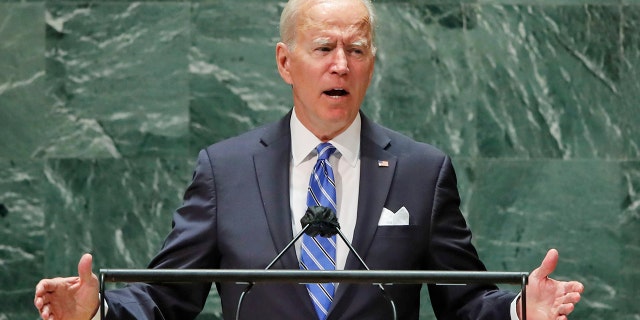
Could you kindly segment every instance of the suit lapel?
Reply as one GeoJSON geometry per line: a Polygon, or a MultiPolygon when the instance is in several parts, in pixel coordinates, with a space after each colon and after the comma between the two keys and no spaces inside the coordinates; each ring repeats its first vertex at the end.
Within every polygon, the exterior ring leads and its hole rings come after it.
{"type": "MultiPolygon", "coordinates": [[[[268,225],[276,252],[281,252],[292,238],[292,233],[289,191],[289,165],[291,154],[290,133],[289,122],[290,116],[286,116],[274,127],[268,127],[260,142],[265,146],[264,150],[253,155],[256,174],[268,225]]],[[[290,248],[273,267],[277,268],[294,269],[299,268],[294,248],[290,248]]]]}
{"type": "MultiPolygon", "coordinates": [[[[353,247],[366,262],[366,257],[376,232],[379,219],[386,200],[393,177],[397,161],[396,156],[386,150],[390,145],[390,138],[378,127],[361,114],[362,120],[360,166],[360,180],[357,218],[352,241],[353,247]],[[384,165],[378,161],[387,161],[384,165]]],[[[348,293],[353,285],[348,283],[339,284],[331,311],[340,314],[339,308],[348,308],[348,303],[339,303],[350,299],[341,299],[345,294],[349,297],[348,293]]],[[[345,270],[365,269],[352,252],[346,260],[345,270]]]]}
{"type": "MultiPolygon", "coordinates": [[[[361,148],[361,167],[357,218],[353,238],[353,246],[364,260],[377,229],[377,225],[389,191],[394,174],[397,160],[396,156],[386,151],[390,144],[390,139],[379,128],[373,127],[372,123],[363,117],[361,148]]],[[[347,260],[345,269],[365,269],[352,253],[347,260]]]]}
{"type": "MultiPolygon", "coordinates": [[[[259,187],[270,233],[277,254],[284,249],[293,237],[290,203],[289,186],[289,165],[291,158],[290,113],[275,126],[267,127],[260,143],[265,147],[263,151],[255,154],[253,158],[259,187]]],[[[292,296],[283,296],[284,299],[290,299],[292,303],[303,307],[307,315],[316,315],[305,285],[292,285],[296,293],[292,296]],[[293,300],[299,299],[301,305],[293,300]]],[[[299,269],[299,263],[294,247],[290,247],[287,251],[271,269],[299,269]]]]}

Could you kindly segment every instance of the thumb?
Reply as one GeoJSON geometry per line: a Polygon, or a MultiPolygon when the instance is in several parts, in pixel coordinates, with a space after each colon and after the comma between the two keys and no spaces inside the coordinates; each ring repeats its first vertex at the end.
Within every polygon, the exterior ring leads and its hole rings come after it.
{"type": "Polygon", "coordinates": [[[90,254],[84,254],[81,258],[78,264],[78,274],[82,282],[83,281],[90,281],[92,278],[92,255],[90,254]]]}
{"type": "Polygon", "coordinates": [[[545,278],[551,274],[555,269],[558,263],[559,257],[559,252],[555,249],[550,249],[547,253],[540,266],[532,272],[532,276],[539,278],[545,278]]]}

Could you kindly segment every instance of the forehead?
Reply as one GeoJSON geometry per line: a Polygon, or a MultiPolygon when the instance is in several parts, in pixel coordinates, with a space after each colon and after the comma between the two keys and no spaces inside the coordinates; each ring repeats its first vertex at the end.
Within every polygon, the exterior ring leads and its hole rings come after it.
{"type": "Polygon", "coordinates": [[[323,35],[331,35],[336,34],[345,37],[363,37],[370,38],[371,34],[371,26],[368,11],[362,2],[357,0],[330,0],[328,1],[310,1],[301,10],[297,28],[302,33],[309,33],[323,35]]]}

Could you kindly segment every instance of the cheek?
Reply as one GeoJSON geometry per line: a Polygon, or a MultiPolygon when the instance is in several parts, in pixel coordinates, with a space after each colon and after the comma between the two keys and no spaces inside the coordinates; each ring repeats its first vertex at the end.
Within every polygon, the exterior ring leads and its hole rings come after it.
{"type": "Polygon", "coordinates": [[[358,73],[358,75],[360,79],[364,79],[364,81],[368,82],[372,79],[374,68],[373,64],[370,62],[361,62],[357,64],[356,65],[355,69],[358,73]]]}

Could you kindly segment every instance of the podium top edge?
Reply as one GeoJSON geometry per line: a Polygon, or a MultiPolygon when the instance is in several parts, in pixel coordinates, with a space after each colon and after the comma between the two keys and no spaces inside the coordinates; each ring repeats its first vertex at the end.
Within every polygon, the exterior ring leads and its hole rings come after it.
{"type": "Polygon", "coordinates": [[[467,284],[477,283],[492,284],[502,283],[511,284],[521,284],[528,279],[529,273],[525,272],[471,271],[449,271],[389,270],[343,270],[319,271],[288,269],[265,270],[261,269],[100,269],[100,274],[103,281],[110,282],[159,282],[163,283],[202,282],[242,282],[246,283],[261,282],[295,282],[299,283],[338,282],[365,283],[404,283],[467,284]]]}

